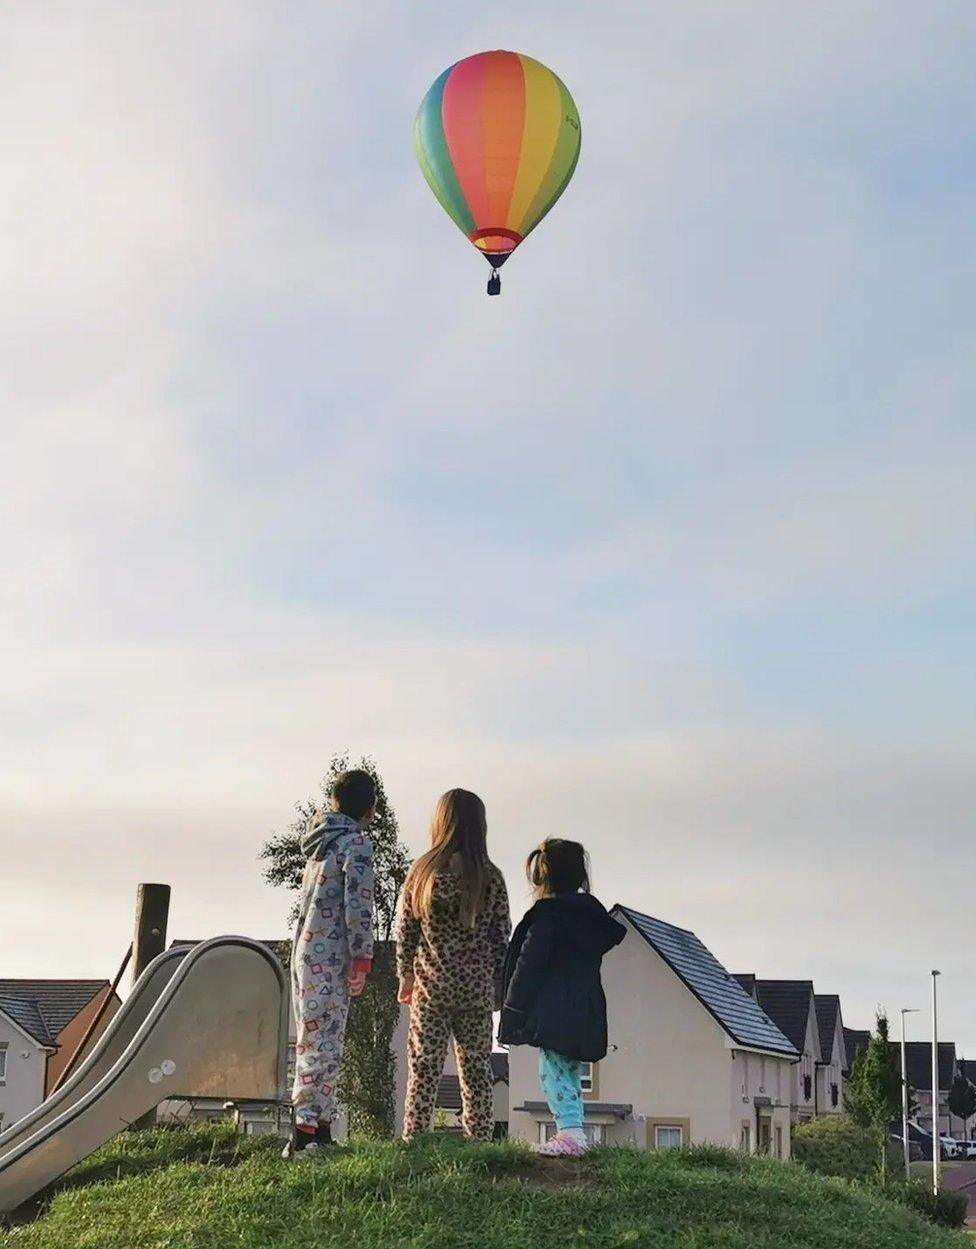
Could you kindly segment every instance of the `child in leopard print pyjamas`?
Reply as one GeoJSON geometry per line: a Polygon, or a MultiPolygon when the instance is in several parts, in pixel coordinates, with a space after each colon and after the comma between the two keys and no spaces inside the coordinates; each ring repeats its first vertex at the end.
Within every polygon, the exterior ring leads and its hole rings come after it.
{"type": "Polygon", "coordinates": [[[408,1043],[408,1078],[403,1136],[407,1140],[430,1127],[449,1040],[453,1034],[461,1090],[463,1130],[469,1139],[489,1142],[493,1137],[492,1011],[499,996],[502,970],[511,927],[507,891],[501,872],[487,859],[485,807],[479,798],[466,790],[451,790],[440,799],[432,826],[432,849],[414,863],[404,888],[397,936],[398,971],[401,983],[399,1001],[411,1003],[408,1043]]]}

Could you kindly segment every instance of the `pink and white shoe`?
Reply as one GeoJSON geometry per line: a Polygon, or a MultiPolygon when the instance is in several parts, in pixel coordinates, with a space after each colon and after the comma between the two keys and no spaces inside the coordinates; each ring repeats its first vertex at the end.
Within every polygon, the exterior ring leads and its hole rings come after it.
{"type": "Polygon", "coordinates": [[[576,1135],[564,1130],[557,1133],[544,1144],[538,1146],[536,1150],[539,1156],[548,1157],[579,1157],[586,1153],[588,1148],[585,1138],[581,1139],[576,1135]]]}

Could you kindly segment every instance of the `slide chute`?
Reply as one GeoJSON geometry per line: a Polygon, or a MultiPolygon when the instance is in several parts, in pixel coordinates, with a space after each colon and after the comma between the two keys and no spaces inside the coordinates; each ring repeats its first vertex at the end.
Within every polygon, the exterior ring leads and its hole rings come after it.
{"type": "Polygon", "coordinates": [[[438,77],[423,99],[415,120],[415,144],[418,161],[428,184],[446,212],[493,267],[488,294],[500,292],[499,268],[557,202],[575,170],[582,141],[579,114],[571,95],[559,78],[543,64],[522,54],[498,50],[473,55],[453,65],[438,77]]]}

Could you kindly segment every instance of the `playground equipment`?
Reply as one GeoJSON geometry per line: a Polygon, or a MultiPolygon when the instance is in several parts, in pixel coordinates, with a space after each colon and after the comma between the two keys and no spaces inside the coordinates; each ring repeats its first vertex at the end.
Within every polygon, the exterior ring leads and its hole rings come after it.
{"type": "Polygon", "coordinates": [[[284,970],[270,948],[241,936],[220,936],[192,947],[167,950],[153,959],[138,978],[133,990],[86,1059],[44,1103],[0,1136],[0,1217],[10,1213],[123,1129],[149,1113],[164,1099],[217,1098],[231,1100],[286,1100],[289,996],[284,970]]]}

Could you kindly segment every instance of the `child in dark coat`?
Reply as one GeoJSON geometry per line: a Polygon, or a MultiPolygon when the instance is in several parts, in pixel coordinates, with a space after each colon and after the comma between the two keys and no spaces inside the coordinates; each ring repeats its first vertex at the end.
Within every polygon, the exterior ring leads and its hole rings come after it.
{"type": "Polygon", "coordinates": [[[590,893],[585,849],[577,842],[549,838],[528,857],[526,871],[537,900],[515,930],[506,956],[503,985],[505,994],[498,1040],[505,1045],[527,1044],[540,1048],[540,1081],[558,1131],[538,1152],[547,1156],[576,1156],[586,1151],[579,1063],[599,1061],[607,1053],[607,1014],[600,973],[602,957],[623,939],[625,930],[590,893]]]}

